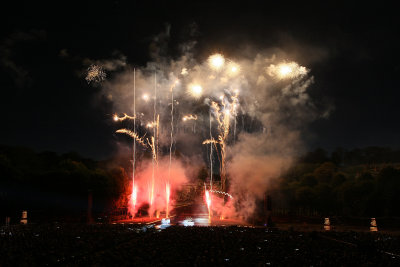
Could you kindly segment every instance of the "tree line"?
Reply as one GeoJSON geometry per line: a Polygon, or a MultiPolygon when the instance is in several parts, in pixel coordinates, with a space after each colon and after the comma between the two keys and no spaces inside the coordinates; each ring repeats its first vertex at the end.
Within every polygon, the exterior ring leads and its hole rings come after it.
{"type": "MultiPolygon", "coordinates": [[[[288,211],[301,211],[306,214],[361,216],[377,217],[382,216],[400,216],[400,179],[400,151],[382,147],[368,147],[359,149],[348,150],[339,148],[330,153],[322,149],[317,149],[299,157],[295,164],[280,177],[276,179],[275,183],[267,193],[272,195],[275,209],[282,208],[288,211]]],[[[89,192],[93,195],[94,209],[101,211],[113,209],[124,194],[126,194],[130,179],[129,175],[131,166],[129,159],[120,158],[101,161],[85,158],[76,153],[72,152],[61,155],[51,151],[37,152],[29,148],[0,145],[0,214],[14,209],[44,207],[52,209],[77,210],[86,210],[89,192]]],[[[207,177],[207,170],[201,168],[198,174],[193,180],[204,181],[207,177]]]]}
{"type": "Polygon", "coordinates": [[[297,163],[292,166],[279,180],[275,195],[281,200],[278,206],[283,207],[291,211],[300,210],[306,214],[334,215],[379,217],[380,216],[400,216],[400,173],[400,151],[381,147],[367,147],[367,148],[348,150],[338,148],[330,154],[321,148],[308,153],[298,159],[297,163]]]}

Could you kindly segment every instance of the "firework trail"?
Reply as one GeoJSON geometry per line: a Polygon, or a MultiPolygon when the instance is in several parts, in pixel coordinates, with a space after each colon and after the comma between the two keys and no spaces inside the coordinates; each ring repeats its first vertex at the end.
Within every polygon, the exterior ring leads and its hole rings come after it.
{"type": "Polygon", "coordinates": [[[225,98],[223,94],[220,98],[222,102],[219,104],[214,101],[211,102],[210,113],[210,117],[211,115],[211,110],[213,110],[214,116],[217,122],[219,134],[218,135],[218,140],[214,140],[211,135],[211,117],[210,119],[210,139],[204,141],[203,144],[219,144],[221,157],[220,162],[221,189],[221,190],[226,192],[226,169],[225,165],[226,155],[226,142],[229,135],[230,125],[230,117],[233,113],[235,121],[234,136],[234,140],[236,137],[236,108],[238,104],[238,91],[236,94],[231,97],[232,103],[229,103],[229,101],[225,102],[225,98]]]}
{"type": "Polygon", "coordinates": [[[157,101],[157,81],[156,70],[154,73],[154,99],[153,120],[153,136],[151,139],[151,143],[147,140],[150,147],[151,147],[152,151],[153,158],[152,159],[152,175],[150,193],[150,197],[149,201],[150,203],[150,207],[152,207],[154,199],[155,178],[156,174],[156,164],[158,168],[157,160],[158,148],[157,146],[158,142],[158,131],[159,116],[158,116],[156,121],[156,115],[157,111],[156,107],[157,101]]]}
{"type": "Polygon", "coordinates": [[[170,185],[169,180],[166,184],[166,216],[168,219],[169,215],[169,209],[170,193],[170,185]]]}
{"type": "Polygon", "coordinates": [[[133,185],[131,197],[131,202],[132,208],[131,213],[133,217],[135,216],[135,212],[137,200],[137,186],[135,185],[133,185]]]}
{"type": "Polygon", "coordinates": [[[206,185],[205,183],[204,185],[205,195],[205,199],[207,206],[209,217],[209,222],[211,219],[211,196],[209,190],[207,190],[206,185]]]}
{"type": "MultiPolygon", "coordinates": [[[[211,104],[211,107],[214,111],[215,117],[218,124],[219,135],[218,136],[218,142],[220,149],[221,158],[220,162],[221,190],[224,191],[226,190],[226,169],[225,164],[226,152],[225,147],[226,149],[226,140],[228,136],[229,132],[230,119],[229,114],[229,110],[224,110],[222,113],[219,106],[214,100],[211,104]]],[[[222,97],[221,104],[224,108],[225,106],[224,99],[222,97]]],[[[215,142],[217,141],[212,141],[215,142]]]]}
{"type": "Polygon", "coordinates": [[[188,114],[190,115],[186,115],[181,119],[184,121],[193,120],[197,120],[197,115],[196,115],[188,114]]]}
{"type": "Polygon", "coordinates": [[[131,130],[124,128],[122,129],[120,129],[115,132],[118,133],[123,133],[128,135],[134,139],[134,140],[140,144],[145,147],[147,147],[147,145],[144,140],[144,137],[139,137],[136,133],[131,130]]]}
{"type": "MultiPolygon", "coordinates": [[[[135,214],[135,212],[137,197],[137,189],[135,183],[135,179],[136,151],[136,142],[133,142],[133,149],[132,176],[132,186],[133,212],[132,216],[136,215],[135,214]]],[[[136,70],[134,67],[134,74],[133,93],[133,100],[134,118],[133,116],[134,124],[134,130],[136,133],[136,70]]],[[[126,115],[125,113],[125,117],[129,117],[126,115]]]]}
{"type": "Polygon", "coordinates": [[[270,76],[281,80],[282,79],[292,79],[306,75],[308,72],[306,68],[302,66],[295,62],[285,62],[277,65],[272,64],[268,67],[267,71],[270,76]]]}
{"type": "Polygon", "coordinates": [[[174,97],[173,90],[176,85],[178,82],[178,80],[177,79],[173,85],[172,85],[170,90],[171,94],[171,128],[170,139],[169,158],[169,164],[168,175],[168,179],[166,187],[166,217],[169,217],[169,205],[170,187],[170,183],[169,185],[171,171],[172,157],[173,136],[174,128],[173,124],[174,122],[174,97]]]}
{"type": "Polygon", "coordinates": [[[235,90],[235,95],[231,96],[232,101],[231,108],[230,114],[231,113],[232,113],[234,117],[234,135],[233,139],[235,145],[236,142],[236,134],[237,116],[237,107],[239,102],[238,101],[238,95],[239,91],[237,90],[235,90]]]}
{"type": "MultiPolygon", "coordinates": [[[[123,117],[119,117],[116,113],[113,117],[113,120],[117,122],[118,121],[130,120],[134,120],[137,118],[134,116],[130,116],[125,113],[123,113],[124,115],[123,117]]],[[[135,124],[135,121],[134,122],[135,124]]]]}
{"type": "Polygon", "coordinates": [[[214,193],[222,194],[227,196],[231,198],[232,200],[233,198],[234,197],[230,194],[226,192],[219,191],[210,189],[209,192],[214,193]]]}
{"type": "Polygon", "coordinates": [[[106,74],[102,68],[103,67],[101,67],[97,65],[93,64],[87,68],[87,74],[85,80],[89,83],[93,82],[97,83],[101,82],[106,78],[106,74]]]}
{"type": "MultiPolygon", "coordinates": [[[[212,191],[213,181],[213,156],[212,158],[213,152],[213,143],[210,143],[210,187],[212,191]]],[[[209,126],[210,140],[213,140],[212,133],[212,124],[211,109],[209,112],[209,126]]]]}
{"type": "Polygon", "coordinates": [[[149,202],[151,206],[153,204],[154,194],[155,175],[155,164],[157,161],[157,157],[155,141],[155,136],[151,137],[151,142],[147,137],[147,142],[152,151],[152,176],[149,193],[149,202]]]}

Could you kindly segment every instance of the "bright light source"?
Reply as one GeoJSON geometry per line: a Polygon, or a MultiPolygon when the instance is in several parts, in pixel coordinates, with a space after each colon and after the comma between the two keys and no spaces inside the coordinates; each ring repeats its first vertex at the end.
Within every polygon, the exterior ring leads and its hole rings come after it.
{"type": "Polygon", "coordinates": [[[237,72],[238,74],[240,70],[240,66],[237,64],[233,62],[229,62],[228,66],[228,70],[229,74],[230,75],[232,76],[237,74],[237,72]]]}
{"type": "Polygon", "coordinates": [[[210,67],[216,70],[218,70],[223,66],[225,62],[225,58],[220,54],[213,54],[215,55],[211,55],[208,60],[210,67]]]}
{"type": "Polygon", "coordinates": [[[283,66],[282,64],[279,68],[279,73],[281,77],[285,77],[289,75],[293,72],[293,69],[288,65],[283,64],[283,66]]]}
{"type": "Polygon", "coordinates": [[[202,94],[203,88],[198,84],[192,84],[190,85],[189,86],[189,92],[193,97],[197,98],[201,96],[202,94]]]}

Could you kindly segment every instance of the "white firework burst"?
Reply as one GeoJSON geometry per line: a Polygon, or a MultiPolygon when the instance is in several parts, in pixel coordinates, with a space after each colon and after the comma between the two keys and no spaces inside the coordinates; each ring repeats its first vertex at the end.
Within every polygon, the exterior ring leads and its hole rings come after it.
{"type": "Polygon", "coordinates": [[[85,80],[89,83],[93,82],[97,83],[101,82],[106,78],[106,74],[102,67],[98,66],[99,65],[92,64],[87,70],[87,74],[85,80]]]}

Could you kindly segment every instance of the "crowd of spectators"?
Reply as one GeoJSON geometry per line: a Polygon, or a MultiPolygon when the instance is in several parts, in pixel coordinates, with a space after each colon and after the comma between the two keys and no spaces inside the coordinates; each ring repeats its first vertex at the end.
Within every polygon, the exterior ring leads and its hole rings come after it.
{"type": "Polygon", "coordinates": [[[152,266],[207,266],[211,265],[244,266],[352,266],[356,265],[367,266],[400,266],[400,236],[377,233],[359,232],[310,232],[286,231],[261,227],[240,227],[236,226],[216,227],[192,227],[172,226],[162,230],[151,225],[125,224],[69,224],[53,223],[49,224],[16,225],[0,228],[0,266],[72,265],[95,266],[123,265],[152,266]]]}

